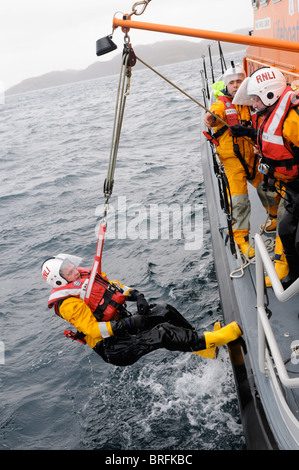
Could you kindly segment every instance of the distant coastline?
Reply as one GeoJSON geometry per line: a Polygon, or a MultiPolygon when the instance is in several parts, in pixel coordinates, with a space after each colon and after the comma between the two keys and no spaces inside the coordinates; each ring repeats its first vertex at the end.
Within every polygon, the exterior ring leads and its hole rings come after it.
{"type": "MultiPolygon", "coordinates": [[[[110,60],[102,61],[100,59],[83,70],[74,70],[54,71],[35,77],[28,78],[9,88],[5,91],[5,95],[11,95],[46,88],[57,86],[80,81],[89,80],[105,76],[113,75],[119,73],[119,68],[121,52],[110,60]]],[[[181,62],[198,58],[207,53],[207,46],[211,41],[204,40],[197,42],[182,40],[167,40],[148,45],[137,45],[134,50],[137,55],[152,66],[158,66],[181,62]]],[[[224,53],[243,50],[245,46],[229,43],[221,43],[222,48],[224,53]]],[[[249,27],[248,30],[241,29],[235,33],[248,35],[249,27]]],[[[144,66],[137,62],[135,67],[139,69],[144,66]]],[[[216,45],[213,49],[215,54],[219,51],[216,45]]]]}

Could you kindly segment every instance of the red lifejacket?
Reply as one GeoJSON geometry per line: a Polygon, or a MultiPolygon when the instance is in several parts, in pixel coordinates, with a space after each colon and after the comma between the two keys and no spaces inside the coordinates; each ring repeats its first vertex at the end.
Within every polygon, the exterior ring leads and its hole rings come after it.
{"type": "MultiPolygon", "coordinates": [[[[240,125],[241,123],[239,120],[238,113],[236,108],[232,101],[228,96],[222,95],[217,98],[224,104],[225,108],[225,111],[227,122],[229,126],[240,125]]],[[[231,136],[232,134],[229,128],[229,132],[231,136]]]]}
{"type": "Polygon", "coordinates": [[[273,175],[275,178],[286,182],[294,180],[298,175],[298,161],[291,149],[285,141],[283,137],[282,132],[284,121],[290,109],[298,105],[298,101],[294,100],[295,93],[292,91],[291,87],[287,86],[270,115],[264,117],[260,125],[258,133],[258,142],[261,153],[263,157],[263,161],[269,166],[269,173],[273,175]]]}
{"type": "MultiPolygon", "coordinates": [[[[89,300],[86,302],[89,307],[98,321],[109,321],[113,319],[117,319],[121,307],[125,302],[125,297],[120,288],[111,283],[101,275],[96,274],[89,300]]],[[[85,294],[89,278],[91,271],[84,268],[78,268],[80,275],[79,279],[64,286],[52,289],[48,303],[48,307],[51,308],[54,306],[55,313],[59,315],[59,308],[60,302],[70,297],[80,298],[85,301],[85,294]]]]}

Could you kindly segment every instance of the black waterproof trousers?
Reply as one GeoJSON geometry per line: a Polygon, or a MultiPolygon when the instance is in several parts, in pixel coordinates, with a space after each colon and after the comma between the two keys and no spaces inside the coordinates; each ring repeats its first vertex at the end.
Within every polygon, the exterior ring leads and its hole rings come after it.
{"type": "Polygon", "coordinates": [[[287,281],[285,288],[293,282],[299,277],[299,182],[296,181],[288,185],[293,187],[291,191],[287,186],[286,193],[286,204],[285,202],[286,211],[282,219],[279,224],[279,235],[283,245],[284,251],[289,267],[289,274],[286,279],[287,281]]]}
{"type": "Polygon", "coordinates": [[[142,327],[135,331],[126,332],[123,336],[119,337],[113,336],[100,342],[95,346],[94,351],[102,357],[105,362],[120,366],[127,366],[133,364],[141,357],[155,350],[162,348],[173,351],[182,351],[184,352],[205,349],[205,339],[203,334],[197,334],[194,329],[175,308],[167,304],[157,304],[151,309],[149,314],[144,317],[144,330],[142,327]]]}

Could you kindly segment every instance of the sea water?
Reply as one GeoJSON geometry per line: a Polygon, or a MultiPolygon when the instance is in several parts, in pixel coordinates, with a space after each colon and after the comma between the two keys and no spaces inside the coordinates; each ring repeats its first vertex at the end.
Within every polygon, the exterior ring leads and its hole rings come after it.
{"type": "MultiPolygon", "coordinates": [[[[161,350],[153,352],[129,367],[117,367],[107,364],[88,347],[64,337],[63,332],[68,325],[47,308],[49,289],[41,278],[41,264],[47,258],[62,252],[83,257],[82,265],[91,267],[96,247],[96,228],[103,214],[103,187],[109,159],[118,80],[118,75],[7,97],[0,110],[1,166],[0,206],[1,216],[0,395],[0,449],[195,450],[244,449],[245,445],[231,366],[226,348],[222,346],[217,360],[209,360],[193,354],[161,350]]],[[[198,331],[212,330],[215,321],[223,320],[213,259],[200,156],[200,126],[201,108],[149,71],[132,69],[131,90],[127,100],[107,223],[102,266],[110,279],[117,279],[142,291],[149,302],[168,302],[177,308],[198,331]],[[179,231],[170,224],[179,218],[182,222],[179,231]]],[[[158,70],[195,98],[202,102],[200,71],[202,67],[201,59],[162,67],[158,70]]]]}

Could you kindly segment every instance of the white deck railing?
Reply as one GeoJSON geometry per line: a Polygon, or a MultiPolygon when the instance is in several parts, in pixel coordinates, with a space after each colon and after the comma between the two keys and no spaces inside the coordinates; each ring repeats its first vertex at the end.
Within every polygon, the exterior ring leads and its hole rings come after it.
{"type": "MultiPolygon", "coordinates": [[[[278,376],[283,385],[288,388],[299,388],[299,358],[298,361],[298,378],[289,378],[285,365],[280,352],[270,323],[265,309],[264,294],[264,268],[270,279],[275,295],[280,302],[286,302],[299,293],[299,278],[289,287],[285,291],[279,279],[266,247],[262,238],[258,233],[255,237],[256,265],[256,278],[257,300],[258,332],[258,344],[259,366],[261,372],[265,374],[267,367],[266,365],[269,360],[269,355],[267,354],[266,341],[267,341],[278,376]]],[[[299,334],[298,336],[298,347],[299,345],[299,334]]]]}

